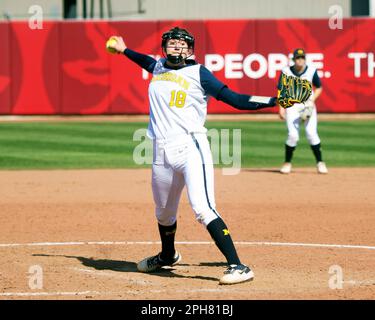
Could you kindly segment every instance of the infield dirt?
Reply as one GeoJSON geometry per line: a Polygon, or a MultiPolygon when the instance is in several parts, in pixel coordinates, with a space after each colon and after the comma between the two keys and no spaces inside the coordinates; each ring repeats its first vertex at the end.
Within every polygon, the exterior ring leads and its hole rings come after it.
{"type": "Polygon", "coordinates": [[[181,264],[154,274],[141,274],[136,271],[136,263],[146,256],[157,253],[160,249],[159,240],[150,184],[151,169],[124,170],[0,171],[0,200],[0,299],[245,299],[375,299],[375,168],[347,168],[331,169],[329,175],[318,175],[313,168],[297,169],[292,175],[284,176],[272,169],[243,169],[239,175],[225,176],[219,168],[215,172],[215,184],[217,209],[226,222],[237,245],[240,258],[254,269],[255,281],[233,286],[218,286],[218,280],[225,268],[224,259],[216,247],[205,242],[211,241],[208,232],[195,220],[184,189],[179,209],[176,241],[187,243],[176,245],[183,257],[181,264]],[[37,265],[43,269],[43,288],[34,290],[29,287],[30,267],[37,265]],[[343,270],[343,288],[334,290],[328,287],[335,274],[329,274],[329,268],[336,265],[343,270]],[[348,248],[313,246],[309,244],[329,244],[369,246],[348,248]],[[271,242],[265,244],[244,242],[271,242]]]}

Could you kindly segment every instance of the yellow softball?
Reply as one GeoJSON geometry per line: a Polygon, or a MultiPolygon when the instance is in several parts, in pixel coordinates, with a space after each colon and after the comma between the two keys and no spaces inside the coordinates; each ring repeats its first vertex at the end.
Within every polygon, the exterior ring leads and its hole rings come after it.
{"type": "Polygon", "coordinates": [[[111,38],[107,40],[106,44],[106,48],[108,52],[113,54],[118,52],[117,51],[117,50],[112,47],[117,43],[117,40],[113,37],[111,37],[111,38]]]}

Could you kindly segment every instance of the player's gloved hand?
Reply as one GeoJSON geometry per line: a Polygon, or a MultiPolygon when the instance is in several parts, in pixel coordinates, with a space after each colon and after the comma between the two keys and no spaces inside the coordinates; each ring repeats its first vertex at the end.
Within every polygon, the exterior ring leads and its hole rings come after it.
{"type": "Polygon", "coordinates": [[[284,108],[288,108],[292,106],[296,103],[303,103],[307,101],[311,95],[312,87],[311,83],[307,80],[292,76],[288,76],[282,73],[281,80],[281,87],[278,91],[277,100],[279,105],[284,108]]]}

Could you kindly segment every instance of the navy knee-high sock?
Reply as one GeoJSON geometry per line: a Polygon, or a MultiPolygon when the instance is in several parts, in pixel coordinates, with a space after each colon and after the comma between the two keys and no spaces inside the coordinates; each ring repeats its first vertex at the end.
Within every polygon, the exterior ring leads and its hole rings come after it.
{"type": "Polygon", "coordinates": [[[317,163],[318,162],[324,161],[322,159],[321,144],[319,143],[320,144],[312,145],[311,144],[311,148],[315,157],[317,163]]]}
{"type": "Polygon", "coordinates": [[[292,147],[286,144],[285,145],[285,162],[290,163],[292,159],[294,151],[296,147],[292,147]]]}
{"type": "Polygon", "coordinates": [[[160,237],[161,239],[162,247],[162,251],[160,256],[162,260],[168,260],[172,259],[175,253],[174,240],[175,242],[175,235],[177,226],[177,222],[176,221],[173,225],[169,226],[163,226],[159,224],[158,223],[160,237]]]}
{"type": "Polygon", "coordinates": [[[229,265],[234,264],[241,264],[232,240],[227,227],[223,220],[220,217],[208,223],[207,228],[212,238],[215,242],[217,246],[226,258],[229,265]]]}

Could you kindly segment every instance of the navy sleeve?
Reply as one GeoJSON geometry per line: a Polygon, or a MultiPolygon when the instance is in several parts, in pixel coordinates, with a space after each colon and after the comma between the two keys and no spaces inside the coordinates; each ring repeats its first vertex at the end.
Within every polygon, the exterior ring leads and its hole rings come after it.
{"type": "Polygon", "coordinates": [[[276,106],[276,97],[260,97],[243,94],[239,94],[231,90],[225,86],[221,90],[218,94],[217,99],[226,103],[237,109],[242,110],[255,110],[270,107],[276,106]]]}
{"type": "Polygon", "coordinates": [[[137,64],[142,68],[151,73],[152,73],[155,67],[157,61],[153,58],[147,55],[141,54],[130,49],[126,48],[123,53],[124,53],[124,55],[137,64]]]}
{"type": "Polygon", "coordinates": [[[228,104],[237,109],[244,110],[255,110],[263,108],[275,106],[276,102],[276,97],[267,99],[259,99],[259,97],[252,96],[243,94],[239,94],[229,89],[226,85],[221,82],[205,67],[201,65],[200,70],[200,79],[202,87],[208,95],[212,96],[218,100],[228,104]]]}
{"type": "Polygon", "coordinates": [[[313,84],[316,88],[320,88],[322,86],[321,83],[320,76],[319,78],[318,74],[316,70],[313,76],[312,82],[313,84]]]}
{"type": "Polygon", "coordinates": [[[225,85],[221,82],[205,67],[201,65],[200,68],[200,80],[202,88],[205,90],[206,94],[212,96],[217,99],[217,96],[220,91],[225,85]]]}

